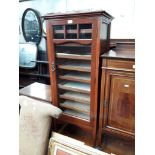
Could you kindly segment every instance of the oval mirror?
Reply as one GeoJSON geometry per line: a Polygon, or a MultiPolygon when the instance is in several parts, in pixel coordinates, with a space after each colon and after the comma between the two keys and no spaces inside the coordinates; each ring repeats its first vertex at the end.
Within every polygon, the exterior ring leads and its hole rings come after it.
{"type": "Polygon", "coordinates": [[[40,42],[42,33],[41,22],[38,12],[30,8],[29,8],[25,10],[22,17],[22,27],[23,35],[27,43],[28,42],[33,42],[37,44],[37,46],[40,42]]]}

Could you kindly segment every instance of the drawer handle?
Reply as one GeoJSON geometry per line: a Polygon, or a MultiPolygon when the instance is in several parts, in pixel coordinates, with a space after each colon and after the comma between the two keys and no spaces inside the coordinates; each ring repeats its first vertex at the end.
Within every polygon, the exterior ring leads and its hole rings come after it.
{"type": "Polygon", "coordinates": [[[128,88],[130,86],[127,84],[125,84],[124,87],[128,88]]]}
{"type": "Polygon", "coordinates": [[[135,69],[135,65],[133,65],[134,70],[135,69]]]}

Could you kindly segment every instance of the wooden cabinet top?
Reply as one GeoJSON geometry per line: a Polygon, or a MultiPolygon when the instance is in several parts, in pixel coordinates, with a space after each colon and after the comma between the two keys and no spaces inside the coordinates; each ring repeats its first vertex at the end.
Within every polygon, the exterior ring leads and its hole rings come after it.
{"type": "Polygon", "coordinates": [[[121,43],[117,43],[115,48],[111,49],[109,52],[105,53],[102,55],[100,56],[103,58],[118,59],[129,59],[134,61],[135,59],[135,43],[133,42],[119,42],[121,43]]]}
{"type": "Polygon", "coordinates": [[[135,52],[131,50],[127,51],[129,50],[124,51],[120,51],[110,50],[109,52],[105,53],[102,55],[101,56],[102,58],[106,58],[121,59],[128,59],[135,60],[135,52]]]}
{"type": "Polygon", "coordinates": [[[101,10],[102,11],[76,11],[72,12],[60,13],[50,13],[44,16],[41,16],[46,19],[50,19],[65,18],[69,18],[78,17],[82,17],[86,16],[87,17],[100,16],[104,16],[109,19],[112,20],[113,18],[112,16],[105,11],[101,10]]]}
{"type": "Polygon", "coordinates": [[[43,84],[41,83],[36,82],[23,88],[19,90],[19,94],[22,95],[26,96],[40,100],[46,101],[48,102],[52,102],[51,94],[50,85],[43,84]]]}

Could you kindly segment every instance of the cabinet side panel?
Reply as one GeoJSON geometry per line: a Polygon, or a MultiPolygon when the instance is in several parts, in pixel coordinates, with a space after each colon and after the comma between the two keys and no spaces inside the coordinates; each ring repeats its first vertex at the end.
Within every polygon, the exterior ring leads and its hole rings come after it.
{"type": "Polygon", "coordinates": [[[109,28],[109,24],[106,23],[102,21],[102,19],[101,17],[100,24],[100,50],[101,54],[106,53],[109,49],[108,48],[109,44],[108,46],[109,42],[109,40],[110,32],[109,34],[110,29],[109,28]]]}
{"type": "Polygon", "coordinates": [[[52,25],[50,20],[48,20],[47,23],[47,42],[48,54],[49,68],[50,78],[51,88],[52,104],[55,104],[53,105],[58,106],[57,95],[57,84],[56,73],[55,69],[54,71],[52,71],[54,66],[52,66],[56,64],[55,61],[54,45],[53,41],[52,37],[53,39],[53,34],[52,25]]]}

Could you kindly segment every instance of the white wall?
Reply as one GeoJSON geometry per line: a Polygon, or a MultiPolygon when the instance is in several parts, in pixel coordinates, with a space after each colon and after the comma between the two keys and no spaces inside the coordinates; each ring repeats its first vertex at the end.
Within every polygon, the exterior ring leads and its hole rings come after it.
{"type": "Polygon", "coordinates": [[[115,39],[134,38],[135,38],[134,31],[134,0],[67,0],[67,10],[78,10],[89,9],[94,10],[101,9],[106,11],[116,18],[112,21],[111,34],[111,38],[115,39]]]}
{"type": "MultiPolygon", "coordinates": [[[[111,31],[111,39],[131,39],[135,38],[134,29],[134,6],[135,0],[33,0],[31,1],[20,2],[19,5],[19,19],[21,24],[22,13],[23,15],[24,10],[28,8],[32,8],[37,10],[39,11],[41,15],[45,15],[46,13],[57,12],[62,12],[76,10],[99,10],[101,9],[106,11],[111,14],[114,18],[112,22],[111,31]]],[[[43,50],[45,49],[45,40],[43,39],[42,38],[39,48],[43,50]]],[[[20,38],[20,42],[25,42],[25,41],[22,34],[18,37],[20,38]]]]}
{"type": "MultiPolygon", "coordinates": [[[[20,2],[19,5],[19,20],[20,26],[21,28],[21,23],[23,12],[28,8],[32,8],[36,10],[40,13],[41,16],[47,14],[47,13],[56,12],[61,12],[59,11],[65,12],[66,6],[66,0],[33,0],[31,1],[20,2]]],[[[39,49],[44,50],[46,50],[46,43],[44,38],[42,38],[40,43],[39,45],[39,49]]],[[[22,31],[21,29],[21,34],[19,36],[19,42],[22,43],[20,42],[25,42],[22,32],[22,31]]]]}

